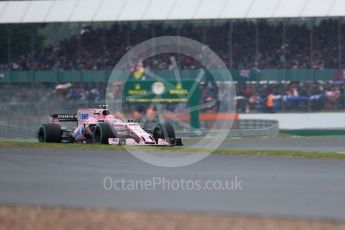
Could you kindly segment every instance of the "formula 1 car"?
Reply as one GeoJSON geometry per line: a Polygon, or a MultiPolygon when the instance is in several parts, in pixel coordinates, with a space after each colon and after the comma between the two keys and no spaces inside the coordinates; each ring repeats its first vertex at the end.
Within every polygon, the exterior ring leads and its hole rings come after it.
{"type": "Polygon", "coordinates": [[[114,117],[107,108],[108,107],[104,105],[97,108],[79,109],[77,114],[51,114],[51,123],[43,124],[38,131],[38,138],[39,142],[50,142],[57,143],[61,142],[66,143],[91,143],[102,144],[125,145],[142,145],[165,146],[182,146],[182,138],[175,138],[175,131],[173,126],[169,123],[161,123],[157,124],[150,130],[144,129],[137,123],[131,120],[124,122],[121,120],[114,117]],[[69,129],[62,127],[60,122],[76,122],[75,128],[69,129]]]}

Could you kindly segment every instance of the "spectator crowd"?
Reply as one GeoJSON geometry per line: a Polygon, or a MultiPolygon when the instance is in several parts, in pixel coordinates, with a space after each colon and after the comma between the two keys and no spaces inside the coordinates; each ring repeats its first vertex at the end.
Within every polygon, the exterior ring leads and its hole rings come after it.
{"type": "MultiPolygon", "coordinates": [[[[129,23],[115,23],[109,28],[93,27],[89,26],[82,29],[79,33],[59,42],[52,44],[17,57],[12,57],[9,63],[1,63],[0,69],[24,70],[111,70],[115,65],[128,50],[137,44],[153,37],[170,35],[187,37],[202,42],[218,54],[229,68],[241,69],[256,68],[262,69],[269,68],[293,68],[297,69],[310,68],[318,69],[327,68],[342,68],[344,64],[343,57],[345,57],[345,33],[340,33],[345,30],[345,24],[336,19],[325,19],[320,21],[305,21],[289,22],[264,20],[252,21],[229,21],[221,23],[197,24],[186,22],[174,26],[162,23],[142,24],[138,23],[134,26],[129,23]]],[[[167,69],[172,65],[168,54],[144,61],[145,68],[160,69],[167,69]]],[[[193,58],[180,55],[177,59],[180,68],[187,69],[199,68],[199,64],[193,58]]]]}
{"type": "MultiPolygon", "coordinates": [[[[279,83],[267,84],[251,84],[243,82],[235,84],[237,111],[240,113],[265,112],[299,112],[322,111],[338,111],[345,110],[345,82],[291,82],[287,84],[279,83]],[[268,101],[271,95],[272,103],[271,108],[268,108],[268,101]]],[[[103,102],[104,104],[106,84],[65,84],[66,88],[59,85],[47,84],[43,85],[33,84],[0,84],[0,101],[2,105],[15,105],[40,104],[45,107],[68,106],[74,110],[81,106],[94,106],[103,102]]],[[[207,106],[202,106],[204,112],[216,113],[219,112],[226,112],[230,102],[226,96],[228,89],[221,85],[210,82],[200,84],[200,103],[207,106]]],[[[185,107],[178,104],[166,104],[166,110],[172,112],[177,112],[185,107]]],[[[122,97],[122,87],[117,87],[114,92],[114,100],[122,97]]],[[[136,108],[135,104],[132,110],[136,108]]]]}
{"type": "Polygon", "coordinates": [[[280,83],[268,84],[251,84],[241,83],[236,86],[237,90],[237,94],[236,99],[238,112],[246,113],[253,112],[269,112],[273,113],[278,112],[300,112],[323,111],[337,111],[345,109],[345,84],[343,81],[337,82],[321,82],[291,82],[287,84],[280,83]],[[270,95],[273,98],[270,106],[270,95]]]}

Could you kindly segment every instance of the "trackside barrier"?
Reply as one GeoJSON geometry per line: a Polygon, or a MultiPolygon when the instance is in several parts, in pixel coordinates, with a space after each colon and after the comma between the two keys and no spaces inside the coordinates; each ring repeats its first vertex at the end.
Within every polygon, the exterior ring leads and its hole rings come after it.
{"type": "Polygon", "coordinates": [[[230,137],[266,137],[264,136],[270,137],[274,137],[279,135],[279,125],[278,121],[274,120],[248,120],[250,119],[243,120],[239,119],[234,121],[233,128],[230,132],[227,130],[199,130],[198,132],[194,131],[179,131],[175,132],[180,136],[185,137],[193,137],[209,135],[215,134],[218,135],[226,135],[230,137]]]}
{"type": "Polygon", "coordinates": [[[36,136],[36,132],[38,129],[36,130],[28,128],[22,128],[14,126],[8,125],[0,125],[0,139],[28,139],[35,138],[36,136]]]}

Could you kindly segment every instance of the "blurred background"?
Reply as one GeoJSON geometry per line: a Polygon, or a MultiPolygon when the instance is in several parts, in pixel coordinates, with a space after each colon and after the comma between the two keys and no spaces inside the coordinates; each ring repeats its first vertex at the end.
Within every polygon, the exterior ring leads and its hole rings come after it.
{"type": "MultiPolygon", "coordinates": [[[[345,129],[342,111],[345,107],[345,4],[340,0],[326,1],[316,0],[291,2],[287,0],[247,1],[211,1],[195,0],[185,2],[181,0],[157,1],[91,0],[80,1],[67,0],[63,1],[0,1],[0,107],[1,113],[0,123],[31,129],[43,120],[47,114],[55,112],[74,112],[81,107],[94,107],[104,102],[106,85],[112,70],[123,55],[136,45],[148,39],[160,36],[183,36],[201,42],[217,53],[231,72],[236,88],[236,101],[238,118],[251,119],[258,118],[279,120],[282,129],[317,129],[321,128],[334,129],[345,129]],[[296,117],[290,119],[288,114],[302,114],[296,126],[296,117]],[[324,116],[312,114],[326,112],[324,116]],[[337,121],[332,124],[326,124],[330,120],[337,121]],[[315,125],[306,124],[307,120],[315,125]]],[[[227,87],[222,87],[210,77],[205,76],[200,83],[199,104],[214,102],[202,109],[201,113],[215,114],[225,112],[220,109],[230,103],[225,98],[227,87]]],[[[156,56],[138,63],[132,63],[124,70],[131,73],[133,80],[146,81],[145,70],[157,72],[166,79],[171,79],[173,66],[170,58],[172,54],[156,56]]],[[[183,80],[194,80],[201,66],[193,57],[174,54],[183,80]]],[[[131,103],[125,108],[126,116],[139,119],[152,107],[146,104],[131,103]]],[[[165,103],[166,113],[178,113],[182,103],[165,103]]],[[[124,84],[116,86],[111,96],[115,101],[123,96],[124,84]]],[[[207,122],[201,118],[201,128],[207,128],[207,122]]]]}

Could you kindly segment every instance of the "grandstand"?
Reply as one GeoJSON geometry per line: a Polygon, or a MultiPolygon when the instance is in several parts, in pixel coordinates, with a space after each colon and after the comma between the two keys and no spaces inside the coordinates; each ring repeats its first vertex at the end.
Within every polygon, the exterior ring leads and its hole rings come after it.
{"type": "MultiPolygon", "coordinates": [[[[237,86],[237,111],[241,113],[266,112],[266,97],[270,91],[275,95],[274,112],[291,112],[340,111],[345,109],[345,19],[345,2],[340,0],[325,1],[321,0],[275,0],[257,1],[247,0],[239,2],[232,0],[226,1],[218,0],[213,2],[212,7],[204,0],[184,1],[180,0],[158,1],[117,0],[89,1],[64,0],[62,1],[0,1],[0,46],[3,51],[0,55],[0,80],[1,84],[0,101],[16,103],[32,101],[44,103],[53,99],[74,104],[95,104],[104,100],[104,88],[111,71],[124,54],[134,46],[153,37],[169,35],[188,37],[203,43],[216,52],[230,70],[237,86]],[[62,92],[55,89],[56,84],[72,83],[71,87],[62,92]],[[33,93],[35,87],[40,88],[33,93]]],[[[160,55],[142,62],[144,68],[159,71],[166,77],[171,66],[169,55],[160,55]]],[[[191,57],[176,55],[183,79],[193,78],[195,71],[202,66],[191,57]]],[[[205,80],[203,85],[202,101],[213,100],[218,105],[223,103],[220,90],[205,80]]],[[[126,71],[135,71],[137,65],[133,63],[126,71]]],[[[218,112],[217,108],[211,107],[210,111],[218,112]]]]}

